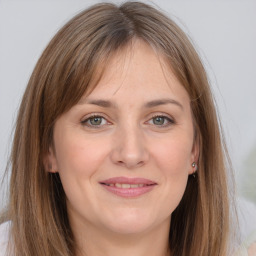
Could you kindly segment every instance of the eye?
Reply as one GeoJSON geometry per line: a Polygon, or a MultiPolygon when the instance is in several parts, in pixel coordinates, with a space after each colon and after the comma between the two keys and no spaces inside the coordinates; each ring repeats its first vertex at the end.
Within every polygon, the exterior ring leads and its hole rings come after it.
{"type": "Polygon", "coordinates": [[[158,115],[153,117],[149,120],[149,122],[148,123],[153,125],[156,126],[163,127],[167,127],[175,123],[174,120],[173,120],[169,117],[162,115],[158,115]]]}
{"type": "Polygon", "coordinates": [[[98,128],[103,126],[107,124],[108,124],[107,120],[103,117],[99,115],[93,115],[87,118],[80,122],[84,126],[86,126],[94,128],[98,128]]]}

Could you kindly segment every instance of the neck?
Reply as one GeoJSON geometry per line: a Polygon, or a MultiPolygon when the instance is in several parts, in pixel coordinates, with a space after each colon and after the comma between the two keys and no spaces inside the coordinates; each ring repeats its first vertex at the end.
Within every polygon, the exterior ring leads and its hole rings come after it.
{"type": "Polygon", "coordinates": [[[90,223],[85,223],[81,225],[81,223],[76,223],[80,226],[73,225],[71,224],[75,239],[77,247],[76,256],[83,256],[129,256],[131,255],[136,256],[170,256],[169,243],[169,238],[170,218],[164,222],[153,229],[137,234],[125,234],[115,233],[108,230],[103,230],[91,225],[90,223]]]}

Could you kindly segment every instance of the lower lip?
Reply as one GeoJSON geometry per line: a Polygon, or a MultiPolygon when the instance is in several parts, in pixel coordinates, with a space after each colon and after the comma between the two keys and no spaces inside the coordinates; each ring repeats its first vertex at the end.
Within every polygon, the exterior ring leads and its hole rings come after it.
{"type": "Polygon", "coordinates": [[[101,184],[105,189],[112,193],[117,195],[121,197],[130,198],[137,197],[149,192],[156,186],[154,185],[147,186],[135,188],[120,188],[113,186],[108,186],[104,184],[101,184]]]}

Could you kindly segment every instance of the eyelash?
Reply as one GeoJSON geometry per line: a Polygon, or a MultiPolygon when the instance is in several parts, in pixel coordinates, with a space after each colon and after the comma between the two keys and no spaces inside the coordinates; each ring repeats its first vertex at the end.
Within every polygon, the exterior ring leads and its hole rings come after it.
{"type": "Polygon", "coordinates": [[[105,117],[99,114],[92,114],[92,115],[81,121],[81,124],[84,126],[88,126],[86,127],[98,129],[102,127],[104,125],[93,125],[87,123],[94,118],[101,118],[105,120],[107,121],[105,122],[108,122],[106,118],[103,118],[105,117]]]}
{"type": "Polygon", "coordinates": [[[165,128],[170,126],[174,124],[175,124],[175,123],[174,119],[171,118],[165,115],[155,115],[151,117],[150,120],[152,120],[156,118],[164,118],[165,120],[164,122],[168,121],[167,122],[167,123],[163,125],[159,125],[153,124],[153,125],[158,127],[161,128],[165,128]]]}
{"type": "MultiPolygon", "coordinates": [[[[98,129],[106,125],[108,124],[99,125],[95,125],[89,124],[87,123],[94,118],[99,118],[103,119],[108,123],[109,123],[105,117],[99,114],[93,114],[80,122],[84,126],[86,126],[93,129],[98,129]]],[[[168,121],[167,122],[166,124],[161,125],[151,124],[159,128],[165,128],[170,126],[174,124],[175,124],[175,120],[165,115],[155,115],[151,117],[147,123],[152,120],[156,118],[164,118],[164,122],[168,121]]]]}

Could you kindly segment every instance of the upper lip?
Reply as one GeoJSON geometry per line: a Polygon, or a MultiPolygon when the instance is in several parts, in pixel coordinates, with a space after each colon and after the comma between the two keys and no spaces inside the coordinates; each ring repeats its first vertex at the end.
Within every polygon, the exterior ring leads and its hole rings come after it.
{"type": "Polygon", "coordinates": [[[143,178],[137,177],[132,178],[126,177],[114,177],[104,180],[103,180],[98,183],[105,184],[114,184],[118,183],[121,184],[140,184],[149,185],[153,185],[157,184],[157,183],[151,180],[143,178]]]}

